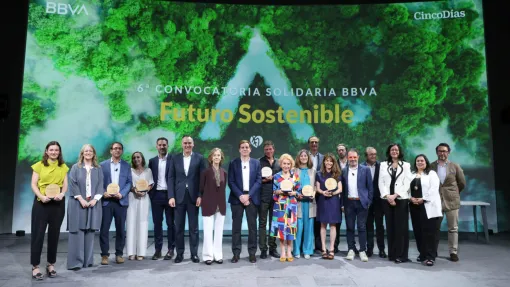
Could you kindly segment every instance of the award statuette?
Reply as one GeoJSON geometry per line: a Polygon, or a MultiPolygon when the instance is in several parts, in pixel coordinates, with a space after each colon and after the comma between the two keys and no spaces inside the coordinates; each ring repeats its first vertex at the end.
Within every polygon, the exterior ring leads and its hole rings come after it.
{"type": "Polygon", "coordinates": [[[56,184],[49,184],[45,189],[45,195],[49,198],[53,198],[59,194],[60,194],[60,187],[56,184]]]}
{"type": "Polygon", "coordinates": [[[107,194],[111,195],[115,195],[119,193],[120,192],[120,188],[118,184],[112,183],[107,186],[107,194]]]}
{"type": "Polygon", "coordinates": [[[311,199],[314,197],[314,191],[312,186],[310,185],[304,185],[302,189],[302,194],[303,196],[308,198],[311,199]]]}
{"type": "Polygon", "coordinates": [[[293,184],[291,180],[287,179],[284,179],[280,184],[280,190],[284,193],[286,194],[292,191],[293,187],[293,184]]]}
{"type": "Polygon", "coordinates": [[[135,185],[135,186],[138,192],[147,192],[149,189],[149,184],[147,180],[143,179],[138,179],[135,185]]]}
{"type": "Polygon", "coordinates": [[[261,176],[265,178],[272,176],[272,169],[269,167],[265,167],[261,169],[261,176]]]}
{"type": "Polygon", "coordinates": [[[329,178],[325,181],[325,185],[327,189],[330,193],[333,193],[336,188],[337,188],[338,184],[338,182],[333,178],[329,178]]]}

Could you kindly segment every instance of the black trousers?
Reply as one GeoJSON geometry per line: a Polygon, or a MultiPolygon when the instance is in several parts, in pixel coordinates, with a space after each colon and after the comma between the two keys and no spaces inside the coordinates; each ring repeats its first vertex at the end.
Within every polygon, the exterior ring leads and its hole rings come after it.
{"type": "Polygon", "coordinates": [[[47,226],[48,228],[47,251],[47,262],[53,265],[56,261],[58,242],[59,240],[60,230],[65,214],[65,199],[58,201],[51,201],[47,203],[43,203],[35,199],[33,205],[31,223],[31,265],[36,266],[40,265],[40,260],[47,226]]]}
{"type": "Polygon", "coordinates": [[[167,232],[168,247],[168,251],[173,251],[175,248],[175,232],[174,214],[175,208],[169,206],[168,202],[169,202],[166,189],[165,191],[155,191],[154,195],[151,199],[151,205],[152,217],[154,226],[154,230],[155,252],[161,252],[163,245],[163,217],[165,216],[166,220],[167,232]]]}
{"type": "Polygon", "coordinates": [[[385,234],[384,225],[384,217],[383,204],[381,198],[374,198],[373,202],[370,206],[368,211],[367,224],[366,231],[367,229],[367,250],[374,250],[374,221],[375,223],[375,233],[377,244],[378,249],[380,252],[385,250],[385,245],[384,232],[385,234]]]}
{"type": "Polygon", "coordinates": [[[198,255],[198,246],[199,242],[198,223],[199,207],[196,206],[196,202],[193,202],[188,190],[187,190],[183,201],[181,204],[177,204],[175,208],[175,219],[176,233],[175,237],[177,253],[178,255],[182,255],[185,250],[185,246],[184,233],[185,229],[186,213],[188,220],[188,229],[190,245],[190,252],[192,257],[198,255]]]}
{"type": "Polygon", "coordinates": [[[125,226],[127,214],[127,206],[121,206],[118,200],[110,200],[108,205],[102,207],[102,220],[100,230],[100,240],[101,256],[109,256],[109,232],[112,221],[114,218],[115,222],[116,235],[115,242],[115,256],[123,256],[123,250],[125,246],[125,236],[126,238],[125,226]]]}
{"type": "Polygon", "coordinates": [[[276,237],[268,236],[269,232],[271,228],[272,216],[274,203],[272,200],[269,202],[264,202],[262,201],[259,207],[259,231],[258,229],[259,235],[259,249],[262,251],[267,251],[269,246],[269,251],[276,251],[277,247],[276,242],[276,237]],[[268,222],[269,224],[269,230],[268,227],[268,222]]]}
{"type": "Polygon", "coordinates": [[[427,217],[426,210],[424,204],[419,205],[415,205],[411,203],[409,208],[410,212],[414,235],[419,253],[419,258],[422,260],[435,260],[436,254],[436,233],[437,221],[441,219],[439,217],[428,219],[427,217]]]}
{"type": "Polygon", "coordinates": [[[242,250],[241,233],[243,217],[245,210],[247,219],[249,235],[248,236],[248,249],[249,255],[255,255],[257,250],[257,218],[258,208],[250,199],[250,204],[246,206],[242,204],[231,204],[232,220],[232,251],[234,255],[239,256],[242,250]]]}
{"type": "Polygon", "coordinates": [[[392,206],[385,200],[383,203],[383,207],[386,221],[388,248],[388,257],[391,261],[398,259],[405,261],[408,259],[409,242],[409,226],[408,222],[409,218],[409,208],[408,204],[409,200],[405,199],[401,200],[396,199],[396,206],[392,206]]]}

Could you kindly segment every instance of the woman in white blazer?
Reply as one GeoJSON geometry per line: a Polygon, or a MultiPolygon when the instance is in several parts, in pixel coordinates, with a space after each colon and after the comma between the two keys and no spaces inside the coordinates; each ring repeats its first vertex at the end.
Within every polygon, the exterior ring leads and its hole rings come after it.
{"type": "Polygon", "coordinates": [[[389,145],[386,151],[387,160],[380,163],[379,186],[380,192],[383,203],[387,232],[388,250],[388,259],[396,263],[411,262],[408,258],[409,240],[408,232],[409,228],[409,208],[408,204],[409,200],[409,194],[408,192],[411,180],[414,179],[409,163],[404,161],[404,154],[400,145],[394,143],[389,145]]]}
{"type": "Polygon", "coordinates": [[[421,154],[415,158],[414,168],[415,172],[415,177],[411,182],[409,194],[410,198],[409,204],[414,235],[416,240],[417,248],[419,252],[418,261],[428,266],[433,266],[434,264],[436,250],[435,243],[435,230],[439,219],[442,218],[442,212],[441,201],[439,191],[439,185],[440,181],[436,172],[430,169],[430,163],[428,159],[425,155],[421,154]]]}

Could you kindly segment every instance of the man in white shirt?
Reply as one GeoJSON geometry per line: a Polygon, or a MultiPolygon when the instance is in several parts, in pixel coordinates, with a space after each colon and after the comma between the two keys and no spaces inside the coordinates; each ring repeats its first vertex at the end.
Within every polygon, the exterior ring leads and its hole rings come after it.
{"type": "Polygon", "coordinates": [[[157,260],[162,257],[163,237],[163,217],[166,217],[168,249],[163,260],[170,260],[174,257],[175,241],[174,207],[169,206],[168,189],[167,185],[168,174],[172,159],[171,155],[167,153],[168,149],[168,139],[162,137],[157,139],[156,146],[159,155],[149,160],[149,167],[152,171],[154,182],[153,188],[149,193],[151,204],[152,217],[154,226],[154,230],[155,252],[152,258],[153,260],[157,260]]]}
{"type": "Polygon", "coordinates": [[[174,262],[179,263],[183,261],[183,254],[185,250],[184,234],[186,218],[187,214],[190,238],[189,239],[190,243],[191,261],[194,263],[199,263],[198,250],[199,239],[198,226],[198,221],[200,201],[199,191],[200,179],[200,175],[205,168],[205,161],[202,155],[193,151],[194,142],[192,137],[187,135],[182,138],[181,143],[183,152],[173,156],[169,172],[168,189],[169,205],[175,208],[176,244],[177,254],[174,262]]]}
{"type": "Polygon", "coordinates": [[[228,201],[231,205],[232,217],[232,250],[233,254],[232,263],[239,262],[242,245],[241,240],[241,233],[243,217],[244,212],[246,212],[248,227],[248,246],[249,260],[252,264],[256,262],[257,241],[257,220],[258,210],[260,203],[262,178],[261,180],[261,168],[260,161],[256,159],[250,158],[251,149],[250,144],[247,140],[242,140],[239,144],[240,157],[233,160],[229,163],[228,180],[228,185],[230,189],[230,193],[228,201]]]}
{"type": "Polygon", "coordinates": [[[353,260],[355,256],[356,243],[354,238],[356,222],[357,224],[358,234],[360,246],[359,251],[359,255],[362,262],[367,262],[368,258],[366,254],[366,244],[367,240],[366,235],[366,221],[368,213],[368,209],[372,201],[373,195],[373,187],[372,176],[369,168],[358,164],[359,154],[357,150],[351,149],[348,153],[348,158],[349,164],[342,170],[342,186],[344,186],[343,199],[343,206],[344,206],[347,231],[348,254],[346,260],[353,260]]]}

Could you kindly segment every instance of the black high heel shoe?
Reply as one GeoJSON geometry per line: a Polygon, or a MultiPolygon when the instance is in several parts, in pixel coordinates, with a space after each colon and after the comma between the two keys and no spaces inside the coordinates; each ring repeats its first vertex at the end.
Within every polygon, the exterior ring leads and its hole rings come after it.
{"type": "Polygon", "coordinates": [[[32,278],[38,281],[44,280],[43,279],[43,274],[40,272],[39,272],[34,275],[33,272],[34,270],[39,269],[38,265],[37,267],[33,266],[32,269],[32,278]]]}
{"type": "Polygon", "coordinates": [[[54,264],[48,264],[46,268],[46,270],[48,277],[53,278],[55,278],[57,276],[57,272],[54,269],[50,271],[49,268],[50,267],[54,267],[54,264]]]}

